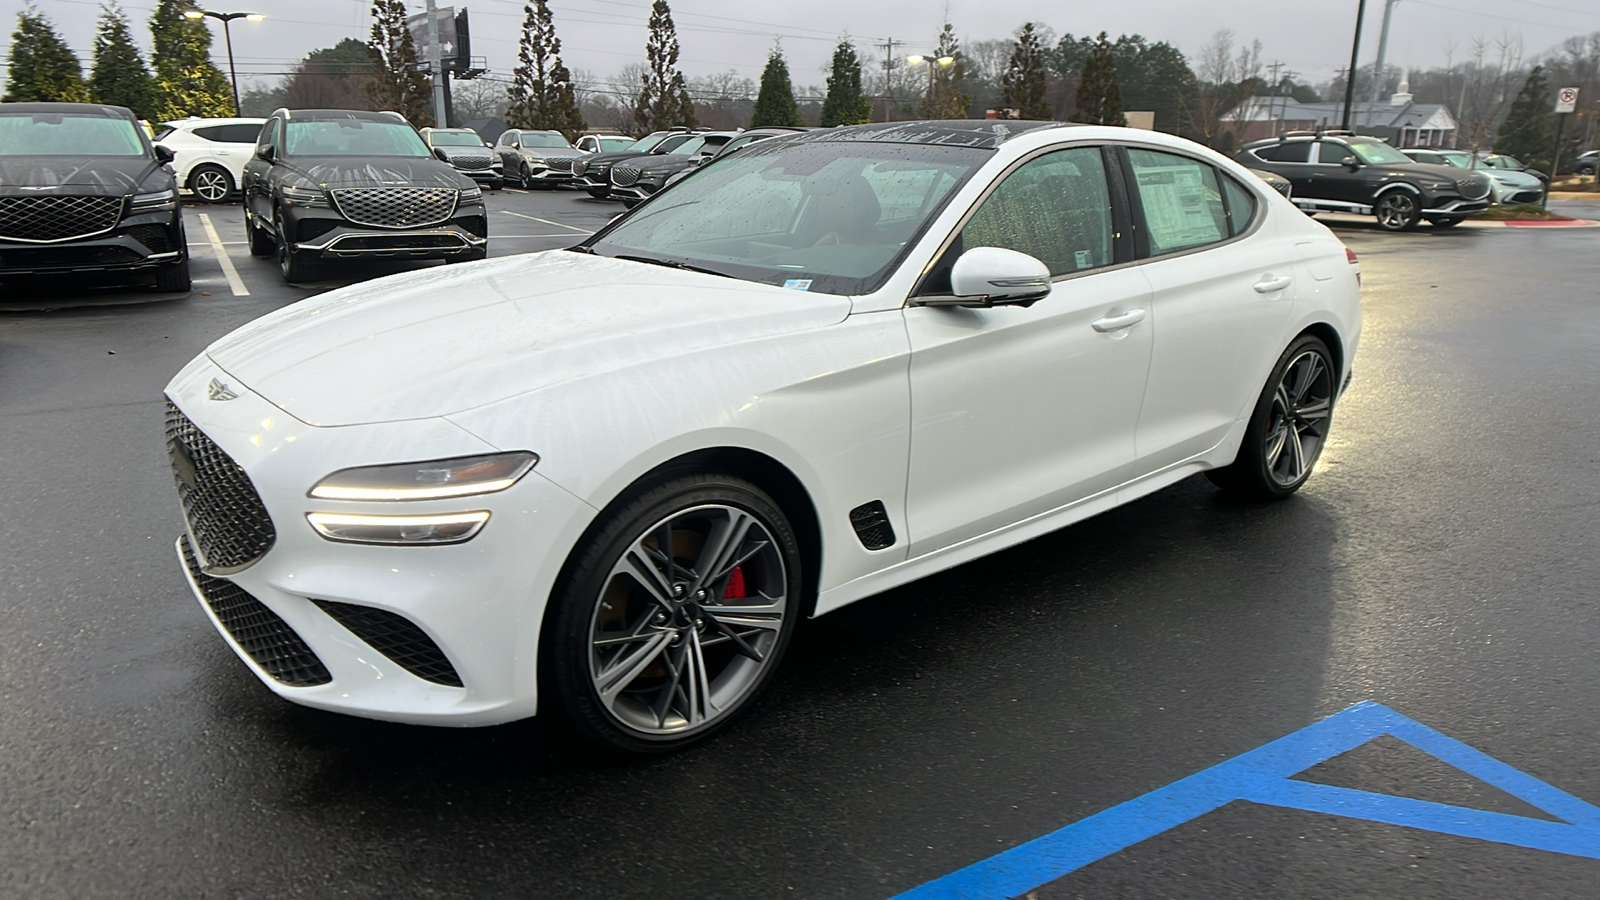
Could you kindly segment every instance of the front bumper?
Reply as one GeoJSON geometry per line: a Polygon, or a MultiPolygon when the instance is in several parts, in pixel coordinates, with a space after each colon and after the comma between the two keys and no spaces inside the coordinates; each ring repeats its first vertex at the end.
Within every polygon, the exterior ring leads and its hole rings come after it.
{"type": "Polygon", "coordinates": [[[466,255],[471,256],[485,252],[488,244],[485,209],[481,204],[459,207],[452,218],[437,225],[414,228],[377,228],[352,224],[331,208],[302,206],[286,212],[285,228],[291,236],[289,250],[314,254],[326,259],[382,258],[443,259],[466,255]]]}
{"type": "Polygon", "coordinates": [[[1433,203],[1423,210],[1423,215],[1442,215],[1465,216],[1481,213],[1488,209],[1491,200],[1487,196],[1478,200],[1472,201],[1466,200],[1459,197],[1442,197],[1434,198],[1433,203]]]}
{"type": "Polygon", "coordinates": [[[128,216],[110,232],[93,238],[45,244],[0,239],[0,274],[10,275],[137,271],[178,263],[188,256],[182,225],[165,213],[128,216]]]}
{"type": "Polygon", "coordinates": [[[276,538],[262,557],[231,575],[214,575],[183,566],[193,593],[229,645],[272,691],[298,704],[379,719],[426,724],[487,725],[531,716],[536,710],[538,631],[547,600],[570,545],[596,512],[534,471],[504,492],[452,500],[388,503],[311,500],[308,487],[331,470],[401,458],[429,459],[497,450],[440,418],[320,429],[295,420],[203,356],[190,363],[167,388],[167,396],[202,432],[246,472],[275,528],[276,538]],[[320,538],[305,519],[308,512],[327,511],[381,515],[412,515],[489,509],[492,517],[477,536],[462,544],[402,547],[337,543],[320,538]],[[352,608],[406,621],[447,660],[460,686],[425,678],[381,637],[337,615],[352,608]],[[290,671],[263,652],[259,630],[248,630],[223,605],[253,604],[268,612],[248,620],[277,630],[279,648],[297,640],[305,651],[290,671]],[[238,396],[226,403],[207,399],[211,379],[225,381],[238,396]]]}

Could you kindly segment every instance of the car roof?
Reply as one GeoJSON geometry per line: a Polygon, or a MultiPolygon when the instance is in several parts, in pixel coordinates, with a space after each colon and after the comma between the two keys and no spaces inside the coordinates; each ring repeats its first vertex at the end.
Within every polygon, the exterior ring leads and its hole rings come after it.
{"type": "Polygon", "coordinates": [[[866,124],[802,132],[795,134],[793,142],[833,142],[854,141],[962,146],[984,149],[996,149],[1008,140],[1045,129],[1082,127],[1074,123],[1067,123],[1021,120],[935,120],[866,124]]]}
{"type": "Polygon", "coordinates": [[[340,109],[280,109],[275,114],[282,113],[286,119],[293,121],[335,121],[345,119],[380,122],[407,121],[399,113],[388,111],[375,112],[371,111],[340,109]]]}
{"type": "Polygon", "coordinates": [[[1330,131],[1319,133],[1292,133],[1249,142],[1243,145],[1242,149],[1251,149],[1278,144],[1330,139],[1353,143],[1388,144],[1383,138],[1369,135],[1361,135],[1330,131]]]}
{"type": "Polygon", "coordinates": [[[101,104],[68,103],[58,102],[18,102],[16,103],[0,103],[0,111],[15,113],[71,113],[79,115],[94,115],[106,118],[120,118],[135,119],[131,110],[123,107],[101,104]]]}
{"type": "Polygon", "coordinates": [[[195,127],[202,127],[214,125],[239,124],[263,124],[267,121],[263,118],[249,117],[188,117],[188,118],[165,121],[163,125],[174,128],[195,127]]]}

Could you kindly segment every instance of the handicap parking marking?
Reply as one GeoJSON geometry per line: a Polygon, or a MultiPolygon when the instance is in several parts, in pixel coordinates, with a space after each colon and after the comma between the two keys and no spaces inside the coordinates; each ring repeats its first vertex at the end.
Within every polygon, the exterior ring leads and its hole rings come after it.
{"type": "Polygon", "coordinates": [[[233,296],[237,297],[250,295],[235,267],[208,214],[202,211],[198,215],[207,236],[208,242],[222,269],[233,296]]]}
{"type": "Polygon", "coordinates": [[[1366,701],[1261,747],[898,895],[894,900],[942,900],[1017,897],[1090,864],[1237,800],[1395,825],[1600,860],[1600,809],[1376,702],[1366,701]],[[1291,779],[1296,774],[1386,734],[1534,806],[1562,821],[1547,821],[1291,779]]]}

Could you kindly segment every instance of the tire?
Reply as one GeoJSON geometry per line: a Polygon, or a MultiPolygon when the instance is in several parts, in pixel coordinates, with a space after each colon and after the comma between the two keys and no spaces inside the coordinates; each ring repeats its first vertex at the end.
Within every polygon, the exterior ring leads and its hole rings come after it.
{"type": "Polygon", "coordinates": [[[254,224],[253,216],[246,219],[247,240],[249,251],[254,257],[270,257],[275,253],[276,245],[273,235],[269,234],[263,229],[254,224]]]}
{"type": "Polygon", "coordinates": [[[587,188],[586,191],[592,198],[603,200],[609,198],[610,192],[608,188],[587,188]]]}
{"type": "Polygon", "coordinates": [[[155,283],[155,291],[163,293],[179,293],[191,291],[191,280],[188,256],[176,263],[162,266],[156,270],[155,283]]]}
{"type": "Polygon", "coordinates": [[[1463,219],[1459,217],[1448,217],[1442,216],[1440,217],[1433,217],[1428,220],[1435,228],[1451,228],[1461,223],[1463,219]]]}
{"type": "Polygon", "coordinates": [[[274,220],[275,247],[280,271],[285,282],[293,284],[316,280],[319,267],[304,254],[290,250],[281,218],[281,214],[275,213],[274,220]]]}
{"type": "Polygon", "coordinates": [[[1385,193],[1377,199],[1374,208],[1374,214],[1381,229],[1393,232],[1408,231],[1417,228],[1421,218],[1421,206],[1416,196],[1407,191],[1397,189],[1385,193]]]}
{"type": "Polygon", "coordinates": [[[643,202],[641,199],[635,198],[623,198],[622,202],[626,209],[631,209],[643,202]]]}
{"type": "Polygon", "coordinates": [[[1296,492],[1309,477],[1326,442],[1337,392],[1338,374],[1330,351],[1321,339],[1304,334],[1286,349],[1275,365],[1250,418],[1238,455],[1231,465],[1205,473],[1212,482],[1228,492],[1249,500],[1279,500],[1296,492]]]}
{"type": "Polygon", "coordinates": [[[602,518],[576,550],[557,589],[542,638],[543,696],[582,737],[607,750],[630,754],[658,754],[678,750],[705,739],[750,708],[777,669],[802,610],[800,546],[780,507],[756,485],[734,476],[708,473],[679,476],[626,499],[602,518]],[[748,596],[759,598],[757,603],[728,603],[748,596]]]}
{"type": "Polygon", "coordinates": [[[504,179],[496,179],[488,183],[489,189],[497,191],[502,190],[504,186],[504,179]]]}
{"type": "Polygon", "coordinates": [[[235,187],[232,175],[222,166],[207,163],[196,167],[189,174],[187,186],[198,199],[207,204],[216,204],[225,202],[231,197],[235,187]]]}

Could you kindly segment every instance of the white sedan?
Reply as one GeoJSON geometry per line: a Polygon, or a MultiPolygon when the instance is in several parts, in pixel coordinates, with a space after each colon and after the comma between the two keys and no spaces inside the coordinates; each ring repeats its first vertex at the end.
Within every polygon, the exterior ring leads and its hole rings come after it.
{"type": "Polygon", "coordinates": [[[1294,493],[1313,472],[1356,351],[1361,322],[1357,260],[1335,237],[1236,163],[1164,133],[1089,126],[971,121],[855,126],[754,144],[661,193],[576,247],[388,277],[326,293],[268,315],[217,341],[168,385],[167,441],[188,526],[177,547],[200,604],[245,663],[277,694],[313,707],[402,722],[481,725],[552,712],[604,747],[647,754],[703,739],[750,706],[774,673],[799,617],[816,615],[1068,525],[1199,473],[1243,496],[1274,500],[1294,493]]]}

